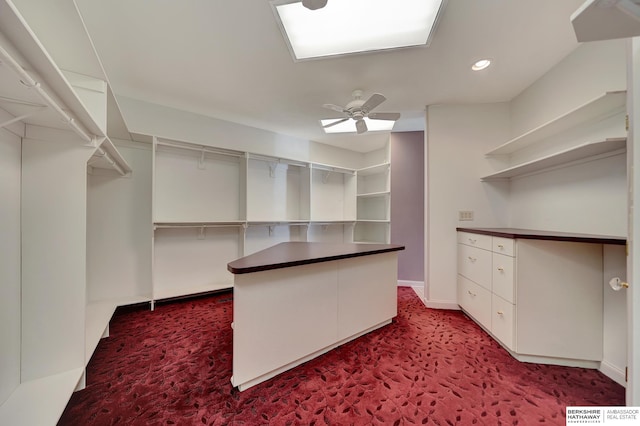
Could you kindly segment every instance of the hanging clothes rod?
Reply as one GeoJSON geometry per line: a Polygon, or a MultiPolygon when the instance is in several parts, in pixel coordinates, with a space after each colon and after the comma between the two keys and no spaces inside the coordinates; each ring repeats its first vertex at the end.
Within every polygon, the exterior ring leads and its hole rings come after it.
{"type": "MultiPolygon", "coordinates": [[[[98,147],[96,151],[97,151],[97,155],[99,158],[103,158],[119,173],[124,177],[127,173],[106,151],[99,147],[98,147]]],[[[92,163],[96,161],[91,162],[92,163]]]]}
{"type": "Polygon", "coordinates": [[[227,151],[201,145],[190,144],[184,143],[173,143],[165,141],[157,140],[156,144],[158,145],[181,149],[182,149],[200,152],[204,151],[205,152],[214,154],[225,155],[235,157],[242,157],[243,153],[231,151],[227,151]]]}
{"type": "Polygon", "coordinates": [[[89,143],[93,143],[95,138],[91,136],[81,128],[75,120],[71,117],[60,107],[56,101],[52,99],[46,91],[42,88],[41,84],[32,78],[11,56],[1,45],[0,47],[0,63],[4,63],[10,67],[18,76],[20,82],[26,87],[30,89],[34,89],[44,101],[46,105],[54,109],[61,117],[64,122],[71,127],[73,131],[77,134],[84,140],[89,143]]]}

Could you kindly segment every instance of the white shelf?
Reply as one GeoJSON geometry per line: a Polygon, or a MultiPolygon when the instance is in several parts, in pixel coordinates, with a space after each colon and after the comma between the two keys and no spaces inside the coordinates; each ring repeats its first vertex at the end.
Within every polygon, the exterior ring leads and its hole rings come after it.
{"type": "Polygon", "coordinates": [[[576,161],[606,154],[614,154],[620,152],[624,152],[626,148],[626,139],[622,138],[613,138],[602,141],[586,143],[573,148],[567,149],[554,154],[513,166],[495,173],[482,177],[482,181],[504,180],[566,164],[576,161]]]}
{"type": "Polygon", "coordinates": [[[360,169],[357,170],[358,175],[363,176],[364,176],[381,173],[385,172],[389,169],[390,165],[390,163],[386,162],[384,163],[360,169]]]}
{"type": "Polygon", "coordinates": [[[606,93],[569,112],[499,146],[486,154],[488,156],[507,155],[524,148],[544,139],[575,127],[583,123],[590,122],[594,122],[611,116],[623,109],[626,103],[626,91],[615,91],[606,93]]]}
{"type": "Polygon", "coordinates": [[[0,425],[26,426],[31,425],[52,425],[57,423],[84,372],[84,368],[78,368],[35,380],[24,382],[18,386],[5,402],[0,407],[0,425]]]}
{"type": "Polygon", "coordinates": [[[247,222],[242,220],[236,221],[222,221],[218,222],[214,221],[210,222],[154,222],[154,229],[173,228],[186,228],[219,227],[239,227],[243,226],[247,222]]]}
{"type": "Polygon", "coordinates": [[[370,198],[381,197],[390,196],[390,191],[383,191],[379,192],[375,192],[360,194],[357,195],[357,197],[362,198],[370,198]]]}

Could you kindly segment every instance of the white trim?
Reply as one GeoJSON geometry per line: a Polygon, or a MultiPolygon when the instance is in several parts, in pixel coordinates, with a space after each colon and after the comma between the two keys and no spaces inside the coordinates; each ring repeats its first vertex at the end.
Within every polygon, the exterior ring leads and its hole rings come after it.
{"type": "Polygon", "coordinates": [[[426,307],[434,309],[460,310],[461,310],[460,306],[455,302],[449,301],[433,301],[427,300],[425,299],[424,303],[426,307]]]}
{"type": "Polygon", "coordinates": [[[401,287],[420,287],[424,288],[424,282],[422,281],[416,281],[402,280],[398,280],[398,286],[401,287]]]}
{"type": "Polygon", "coordinates": [[[625,372],[618,367],[612,364],[605,360],[601,361],[599,371],[616,382],[622,386],[626,387],[625,372]]]}

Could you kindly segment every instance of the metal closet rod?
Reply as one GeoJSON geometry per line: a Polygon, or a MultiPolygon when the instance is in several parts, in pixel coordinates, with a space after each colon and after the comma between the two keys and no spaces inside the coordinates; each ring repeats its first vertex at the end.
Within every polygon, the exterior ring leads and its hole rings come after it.
{"type": "Polygon", "coordinates": [[[61,116],[62,120],[70,126],[81,138],[87,142],[91,143],[95,140],[77,124],[74,119],[67,114],[49,95],[42,87],[40,83],[33,79],[11,56],[1,45],[0,48],[0,62],[6,63],[18,76],[21,83],[28,88],[33,89],[38,93],[45,103],[48,106],[52,108],[61,116]]]}
{"type": "Polygon", "coordinates": [[[113,159],[109,153],[102,149],[103,148],[97,147],[97,153],[98,151],[100,157],[103,158],[110,163],[111,166],[123,176],[127,174],[117,162],[113,159]]]}

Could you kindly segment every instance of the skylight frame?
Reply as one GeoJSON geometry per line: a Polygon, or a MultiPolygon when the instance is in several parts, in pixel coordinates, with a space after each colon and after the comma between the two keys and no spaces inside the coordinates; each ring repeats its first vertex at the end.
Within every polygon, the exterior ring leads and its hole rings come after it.
{"type": "MultiPolygon", "coordinates": [[[[391,132],[396,122],[392,120],[372,120],[365,116],[364,120],[367,125],[368,129],[367,133],[376,132],[391,132]]],[[[327,128],[323,127],[324,134],[340,134],[357,133],[356,122],[351,119],[327,128]]],[[[323,126],[341,120],[341,118],[329,118],[325,119],[320,119],[320,125],[323,126]]]]}
{"type": "MultiPolygon", "coordinates": [[[[369,48],[369,49],[335,53],[326,53],[315,56],[298,56],[290,39],[286,28],[281,18],[278,8],[296,3],[301,3],[301,0],[270,0],[272,11],[291,55],[295,63],[296,62],[334,58],[338,57],[356,55],[366,54],[412,48],[424,48],[429,46],[432,40],[448,0],[433,0],[440,2],[426,39],[424,43],[407,44],[399,46],[369,48]]],[[[313,11],[306,9],[300,4],[300,8],[307,13],[323,13],[321,9],[313,11]]],[[[343,0],[330,0],[325,8],[331,4],[331,1],[345,1],[343,0]]],[[[387,0],[392,4],[395,0],[387,0]]]]}

